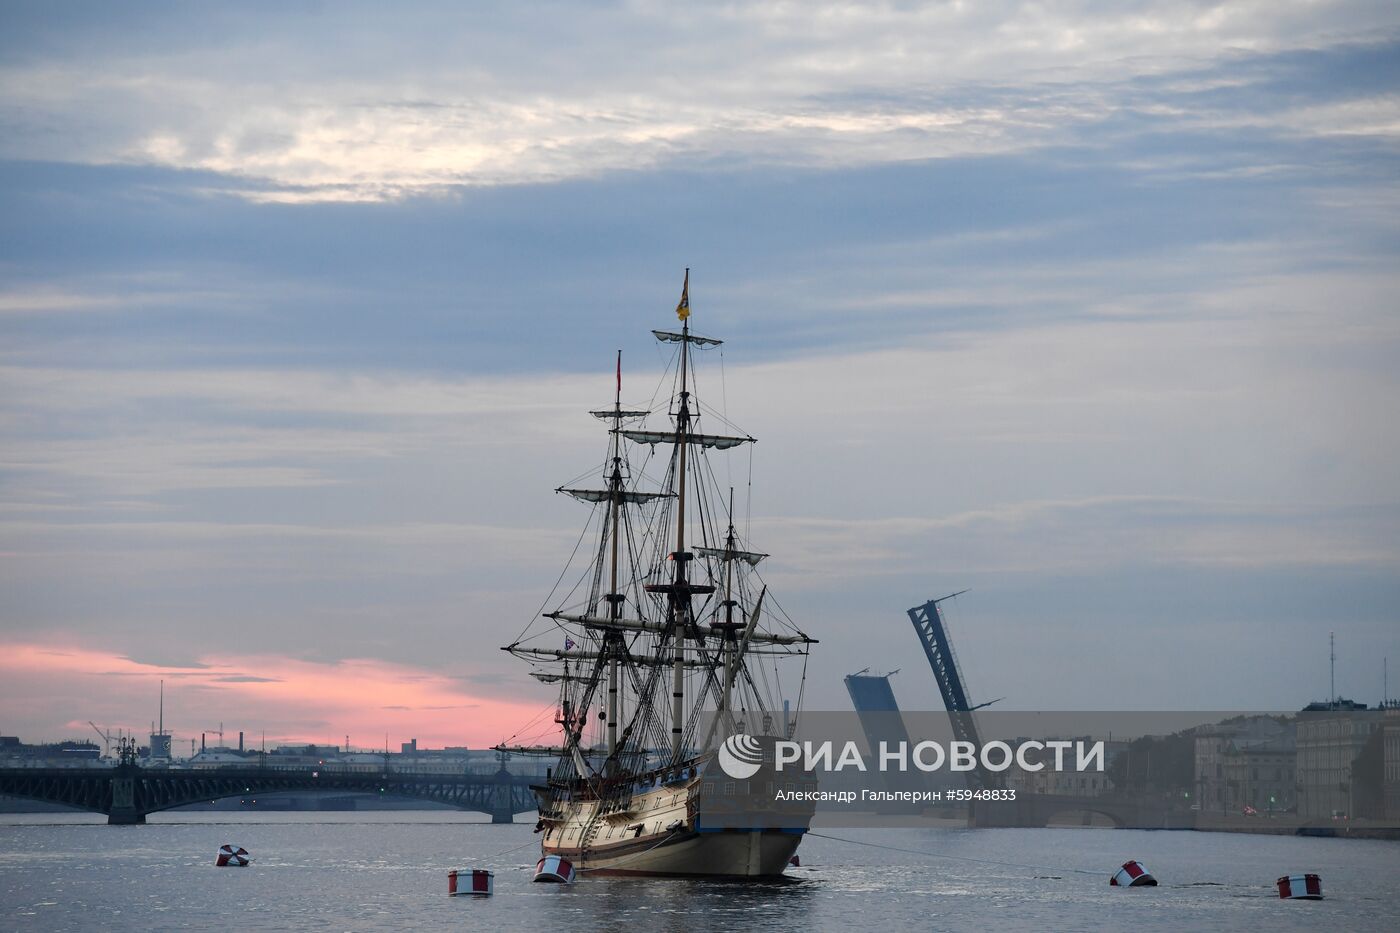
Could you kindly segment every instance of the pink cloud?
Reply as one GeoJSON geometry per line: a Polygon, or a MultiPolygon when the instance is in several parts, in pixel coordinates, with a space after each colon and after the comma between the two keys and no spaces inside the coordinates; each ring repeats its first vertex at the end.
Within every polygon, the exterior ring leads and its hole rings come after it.
{"type": "Polygon", "coordinates": [[[265,732],[269,746],[286,742],[344,743],[346,734],[355,748],[378,748],[417,738],[421,748],[460,744],[480,749],[496,743],[539,715],[541,703],[510,702],[468,692],[458,679],[433,671],[371,659],[347,659],[330,662],[307,661],[275,655],[205,655],[181,665],[149,664],[111,653],[69,645],[0,642],[0,731],[33,741],[85,736],[96,739],[88,720],[113,730],[119,727],[142,735],[157,716],[158,681],[165,679],[165,725],[176,737],[176,754],[188,753],[190,740],[224,727],[226,741],[232,745],[241,729],[255,746],[265,732]]]}

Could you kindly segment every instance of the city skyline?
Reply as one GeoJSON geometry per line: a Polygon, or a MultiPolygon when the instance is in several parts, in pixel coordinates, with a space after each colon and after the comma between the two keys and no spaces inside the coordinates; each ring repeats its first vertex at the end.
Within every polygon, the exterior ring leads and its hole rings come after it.
{"type": "Polygon", "coordinates": [[[619,348],[625,403],[647,403],[663,367],[648,331],[668,326],[688,267],[695,329],[728,342],[700,360],[701,392],[758,443],[732,465],[774,597],[815,638],[808,705],[844,710],[843,674],[906,667],[895,687],[905,708],[940,709],[932,679],[913,670],[906,608],[959,589],[949,621],[975,699],[1006,696],[1009,708],[1294,709],[1328,694],[1328,632],[1337,632],[1337,693],[1370,704],[1381,698],[1382,658],[1400,658],[1400,481],[1397,142],[1400,131],[1400,17],[1381,4],[1151,4],[790,6],[538,5],[471,11],[430,3],[390,12],[372,6],[6,5],[0,19],[0,588],[0,732],[33,741],[90,735],[87,722],[142,731],[165,678],[167,727],[186,738],[239,719],[292,742],[356,734],[478,748],[537,725],[553,694],[500,651],[542,606],[587,514],[551,490],[598,463],[606,441],[586,411],[610,403],[619,348]]]}

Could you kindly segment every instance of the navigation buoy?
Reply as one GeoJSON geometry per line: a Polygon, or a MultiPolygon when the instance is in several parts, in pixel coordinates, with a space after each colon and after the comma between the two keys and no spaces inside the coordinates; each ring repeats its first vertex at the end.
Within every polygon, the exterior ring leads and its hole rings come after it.
{"type": "Polygon", "coordinates": [[[493,886],[494,876],[491,871],[482,869],[470,869],[466,870],[453,870],[448,873],[449,895],[455,896],[461,894],[487,896],[493,894],[493,886]],[[464,884],[459,891],[459,875],[464,884]]]}
{"type": "Polygon", "coordinates": [[[533,881],[539,882],[562,883],[566,884],[575,882],[575,869],[569,861],[557,855],[549,855],[539,860],[533,881]]]}
{"type": "Polygon", "coordinates": [[[1139,862],[1135,860],[1128,860],[1110,879],[1109,885],[1114,886],[1134,887],[1139,886],[1157,886],[1158,882],[1148,870],[1139,862]]]}
{"type": "Polygon", "coordinates": [[[1277,883],[1280,899],[1309,899],[1318,900],[1323,899],[1320,882],[1320,877],[1316,874],[1309,873],[1304,875],[1285,876],[1278,878],[1277,883]]]}
{"type": "Polygon", "coordinates": [[[241,867],[247,866],[251,860],[246,850],[228,843],[220,847],[216,863],[217,867],[226,867],[230,866],[241,867]]]}

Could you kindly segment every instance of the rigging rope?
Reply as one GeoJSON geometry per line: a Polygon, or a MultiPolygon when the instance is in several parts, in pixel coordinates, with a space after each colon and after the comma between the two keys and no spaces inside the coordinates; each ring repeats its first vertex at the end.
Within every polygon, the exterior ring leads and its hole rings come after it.
{"type": "Polygon", "coordinates": [[[518,634],[516,640],[517,645],[523,640],[528,641],[539,636],[531,636],[530,640],[523,638],[529,629],[540,616],[552,600],[569,569],[592,523],[592,515],[590,512],[590,521],[586,523],[577,540],[568,560],[547,597],[518,634]]]}
{"type": "Polygon", "coordinates": [[[553,702],[544,707],[538,712],[515,733],[498,744],[504,745],[508,744],[517,738],[528,729],[539,721],[541,717],[548,713],[551,714],[556,711],[558,705],[553,702]]]}
{"type": "MultiPolygon", "coordinates": [[[[727,401],[727,375],[725,369],[725,360],[722,344],[719,348],[720,368],[721,405],[722,409],[720,420],[729,425],[727,401]]],[[[732,490],[733,484],[733,467],[732,460],[725,458],[727,484],[732,490]]],[[[732,514],[730,518],[732,524],[732,514]]]]}

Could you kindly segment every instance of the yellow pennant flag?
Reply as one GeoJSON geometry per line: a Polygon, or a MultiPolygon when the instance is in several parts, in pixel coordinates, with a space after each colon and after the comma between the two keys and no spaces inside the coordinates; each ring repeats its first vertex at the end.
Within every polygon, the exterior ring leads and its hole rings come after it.
{"type": "Polygon", "coordinates": [[[683,322],[690,316],[690,310],[688,294],[688,267],[686,270],[681,299],[678,304],[676,311],[678,318],[683,322]]]}

